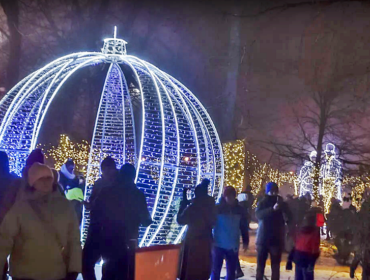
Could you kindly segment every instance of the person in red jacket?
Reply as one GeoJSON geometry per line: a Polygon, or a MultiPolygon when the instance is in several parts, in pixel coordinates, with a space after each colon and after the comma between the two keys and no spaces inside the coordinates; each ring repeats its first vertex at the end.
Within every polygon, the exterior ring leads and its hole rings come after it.
{"type": "Polygon", "coordinates": [[[295,280],[314,280],[314,269],[316,261],[320,254],[320,228],[315,224],[317,223],[315,214],[308,212],[304,219],[301,227],[297,233],[295,240],[295,246],[289,255],[288,260],[286,267],[287,271],[292,269],[292,260],[295,264],[295,280]]]}

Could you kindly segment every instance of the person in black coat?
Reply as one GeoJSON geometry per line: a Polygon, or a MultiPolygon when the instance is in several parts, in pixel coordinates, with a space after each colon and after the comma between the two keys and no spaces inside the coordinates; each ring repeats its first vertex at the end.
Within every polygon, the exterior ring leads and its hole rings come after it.
{"type": "Polygon", "coordinates": [[[256,216],[259,221],[259,225],[257,235],[257,239],[256,243],[257,247],[257,271],[256,280],[263,280],[265,267],[268,255],[270,253],[272,274],[271,280],[278,280],[280,277],[280,265],[282,253],[284,248],[285,230],[286,220],[290,220],[291,214],[287,205],[279,195],[278,197],[279,190],[278,185],[273,182],[269,182],[266,186],[265,193],[266,191],[266,196],[258,203],[256,211],[256,216]]]}
{"type": "Polygon", "coordinates": [[[211,274],[212,262],[212,244],[213,240],[212,233],[212,229],[215,223],[216,217],[215,199],[208,195],[208,187],[209,181],[203,182],[195,188],[195,197],[189,206],[188,204],[186,194],[187,189],[184,189],[183,197],[177,217],[177,222],[181,225],[188,225],[188,228],[185,239],[182,264],[181,269],[181,280],[208,280],[211,274]]]}
{"type": "MultiPolygon", "coordinates": [[[[85,245],[83,249],[83,259],[82,274],[84,280],[96,280],[95,273],[95,265],[100,259],[102,254],[100,244],[101,239],[99,235],[100,229],[93,226],[89,230],[87,238],[85,245]]],[[[109,156],[102,161],[100,169],[101,169],[101,177],[95,182],[90,196],[89,201],[84,203],[86,209],[92,211],[93,207],[94,209],[95,202],[100,195],[101,191],[106,187],[113,186],[120,184],[119,177],[119,173],[117,169],[115,160],[109,156]]]]}
{"type": "MultiPolygon", "coordinates": [[[[13,183],[16,179],[16,177],[11,174],[10,175],[9,163],[9,159],[7,153],[3,151],[0,151],[0,180],[1,184],[0,189],[0,213],[4,212],[4,215],[1,215],[0,222],[1,224],[2,219],[5,215],[7,211],[2,209],[4,204],[6,203],[6,194],[9,190],[13,183]]],[[[6,262],[3,269],[3,275],[2,280],[6,280],[7,278],[8,266],[7,262],[6,262]]]]}
{"type": "Polygon", "coordinates": [[[91,223],[89,228],[89,232],[91,240],[100,240],[99,245],[104,262],[103,267],[103,279],[127,280],[128,275],[128,246],[131,240],[137,240],[139,236],[139,225],[147,227],[153,222],[148,210],[145,195],[136,187],[135,182],[136,172],[135,167],[127,163],[120,169],[119,179],[119,183],[109,186],[104,187],[95,201],[91,213],[91,223]]]}

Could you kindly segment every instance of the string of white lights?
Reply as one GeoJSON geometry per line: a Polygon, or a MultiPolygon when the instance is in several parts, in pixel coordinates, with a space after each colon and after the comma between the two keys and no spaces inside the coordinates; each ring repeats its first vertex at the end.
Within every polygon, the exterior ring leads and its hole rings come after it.
{"type": "MultiPolygon", "coordinates": [[[[214,125],[206,110],[192,93],[178,81],[149,63],[126,54],[126,42],[115,37],[104,41],[104,45],[101,53],[86,52],[69,55],[58,59],[33,73],[17,84],[0,102],[0,149],[9,152],[12,171],[20,174],[29,153],[36,146],[43,122],[53,100],[70,76],[80,69],[92,65],[106,63],[110,65],[103,88],[93,133],[87,171],[86,200],[91,193],[94,181],[100,176],[100,163],[108,154],[116,159],[119,166],[128,161],[137,167],[136,181],[138,188],[144,192],[147,198],[148,206],[154,221],[150,227],[140,229],[140,246],[168,243],[179,243],[187,227],[178,226],[175,220],[184,187],[194,188],[204,177],[211,180],[210,192],[216,199],[221,194],[223,179],[223,168],[222,147],[214,125]],[[135,116],[134,109],[140,109],[141,117],[135,116]],[[140,102],[133,107],[132,97],[140,102]],[[139,124],[138,130],[134,125],[139,124]]],[[[89,222],[89,213],[85,210],[82,228],[82,240],[86,238],[89,222]]]]}

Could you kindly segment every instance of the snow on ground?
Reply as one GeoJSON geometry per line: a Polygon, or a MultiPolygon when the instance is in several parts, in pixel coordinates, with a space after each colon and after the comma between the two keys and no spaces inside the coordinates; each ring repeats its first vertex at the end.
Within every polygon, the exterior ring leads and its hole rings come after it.
{"type": "MultiPolygon", "coordinates": [[[[346,280],[350,279],[348,272],[337,272],[334,266],[334,269],[327,268],[326,270],[320,269],[315,270],[315,280],[342,280],[346,279],[346,280]]],[[[250,263],[245,261],[241,261],[242,268],[245,275],[243,278],[238,278],[241,280],[254,279],[256,275],[256,263],[250,263]]],[[[294,267],[292,271],[285,271],[285,262],[283,267],[281,265],[280,274],[281,272],[280,279],[283,280],[294,280],[294,267]]],[[[97,280],[101,280],[101,266],[96,266],[96,270],[97,280]]],[[[265,274],[268,279],[271,279],[271,268],[267,264],[265,274]]],[[[225,277],[226,273],[225,267],[220,275],[225,277]]],[[[356,275],[357,279],[361,279],[360,270],[356,275]]],[[[77,280],[82,280],[81,275],[77,280]]],[[[142,278],[137,280],[143,280],[142,278]]]]}
{"type": "MultiPolygon", "coordinates": [[[[320,270],[315,270],[315,280],[332,280],[334,279],[339,280],[350,279],[348,272],[337,272],[334,267],[334,270],[329,268],[326,270],[318,269],[320,270]]],[[[241,261],[242,268],[245,275],[243,278],[238,278],[241,280],[252,279],[256,277],[256,264],[243,261],[241,261]]],[[[286,271],[285,266],[285,261],[280,270],[280,280],[294,280],[294,266],[292,271],[286,271]]],[[[269,279],[271,279],[271,267],[266,264],[265,276],[269,279]]],[[[360,274],[361,273],[357,273],[357,278],[361,279],[360,274]]],[[[224,272],[220,275],[224,276],[227,272],[224,272]]]]}

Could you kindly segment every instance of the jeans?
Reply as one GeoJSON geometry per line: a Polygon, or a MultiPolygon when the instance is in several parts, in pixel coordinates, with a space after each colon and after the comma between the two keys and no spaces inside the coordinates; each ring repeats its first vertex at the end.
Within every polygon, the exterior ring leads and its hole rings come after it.
{"type": "Polygon", "coordinates": [[[280,278],[280,265],[282,253],[282,248],[278,246],[257,246],[257,269],[256,280],[263,280],[266,263],[268,256],[268,254],[270,254],[271,264],[272,275],[271,280],[279,280],[280,278]]]}
{"type": "Polygon", "coordinates": [[[311,265],[303,267],[296,264],[295,269],[295,280],[314,280],[314,265],[311,265]]]}
{"type": "Polygon", "coordinates": [[[223,260],[226,259],[226,261],[227,275],[226,280],[235,280],[235,272],[237,267],[238,259],[238,252],[233,250],[229,250],[217,247],[214,247],[212,253],[213,265],[211,277],[211,280],[220,280],[220,276],[223,263],[223,260]]]}

